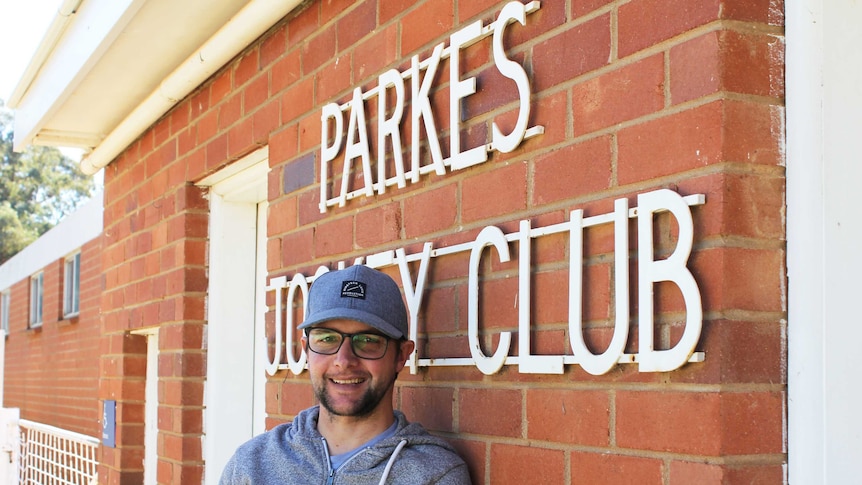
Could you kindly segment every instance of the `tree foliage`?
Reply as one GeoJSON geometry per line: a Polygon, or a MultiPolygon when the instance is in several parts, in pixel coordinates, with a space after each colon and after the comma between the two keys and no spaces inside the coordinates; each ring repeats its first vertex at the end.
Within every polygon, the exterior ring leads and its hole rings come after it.
{"type": "Polygon", "coordinates": [[[0,99],[0,265],[43,234],[88,199],[94,188],[93,179],[80,172],[75,161],[65,156],[56,148],[31,146],[21,153],[13,152],[12,116],[0,99]]]}

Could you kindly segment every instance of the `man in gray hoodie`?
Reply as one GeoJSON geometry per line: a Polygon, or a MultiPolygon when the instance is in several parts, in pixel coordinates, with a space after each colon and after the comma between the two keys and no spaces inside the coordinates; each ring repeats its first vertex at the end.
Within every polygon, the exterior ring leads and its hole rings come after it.
{"type": "Polygon", "coordinates": [[[398,372],[402,370],[415,344],[408,339],[407,312],[396,283],[386,274],[362,265],[356,265],[343,270],[328,272],[318,277],[309,290],[306,318],[298,328],[305,330],[301,343],[308,354],[308,368],[313,389],[320,404],[300,412],[291,423],[280,425],[242,445],[226,465],[220,484],[431,484],[458,485],[471,483],[466,464],[446,441],[429,434],[419,423],[409,423],[402,413],[393,409],[393,389],[398,372]]]}

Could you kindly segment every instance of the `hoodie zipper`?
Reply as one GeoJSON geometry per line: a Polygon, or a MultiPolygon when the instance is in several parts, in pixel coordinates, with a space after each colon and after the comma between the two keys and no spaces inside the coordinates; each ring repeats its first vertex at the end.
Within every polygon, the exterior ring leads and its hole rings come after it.
{"type": "MultiPolygon", "coordinates": [[[[328,446],[325,438],[321,437],[321,440],[323,445],[325,456],[326,461],[329,472],[325,485],[333,485],[334,483],[336,471],[332,466],[331,458],[328,450],[328,446]]],[[[342,463],[341,467],[345,466],[367,450],[370,449],[366,447],[356,453],[343,463],[342,463]]]]}
{"type": "Polygon", "coordinates": [[[328,446],[325,438],[321,437],[322,444],[324,450],[325,458],[329,472],[327,479],[325,483],[327,485],[333,485],[334,481],[335,470],[332,466],[330,455],[328,450],[328,446]]]}

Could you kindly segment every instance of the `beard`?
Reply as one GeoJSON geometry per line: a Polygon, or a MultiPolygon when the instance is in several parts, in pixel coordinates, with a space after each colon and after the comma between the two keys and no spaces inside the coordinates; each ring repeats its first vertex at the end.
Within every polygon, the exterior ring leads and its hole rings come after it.
{"type": "Polygon", "coordinates": [[[394,385],[394,378],[385,383],[380,383],[377,385],[369,386],[366,390],[359,398],[346,406],[337,407],[334,402],[328,391],[329,380],[324,377],[319,385],[313,386],[315,394],[320,403],[331,415],[349,417],[364,417],[373,413],[383,399],[385,398],[390,387],[394,385]]]}

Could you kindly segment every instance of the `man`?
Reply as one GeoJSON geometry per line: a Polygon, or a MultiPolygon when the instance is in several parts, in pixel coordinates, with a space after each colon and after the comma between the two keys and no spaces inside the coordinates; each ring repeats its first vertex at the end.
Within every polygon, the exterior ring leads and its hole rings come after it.
{"type": "Polygon", "coordinates": [[[388,275],[365,266],[357,265],[346,269],[327,273],[318,277],[309,290],[306,318],[298,328],[305,329],[302,344],[307,354],[311,385],[320,404],[300,412],[291,423],[280,425],[242,445],[226,465],[221,484],[419,484],[470,484],[467,466],[447,442],[431,435],[420,424],[408,422],[402,413],[393,409],[393,389],[398,372],[402,370],[415,344],[408,339],[407,313],[398,286],[388,275]]]}

